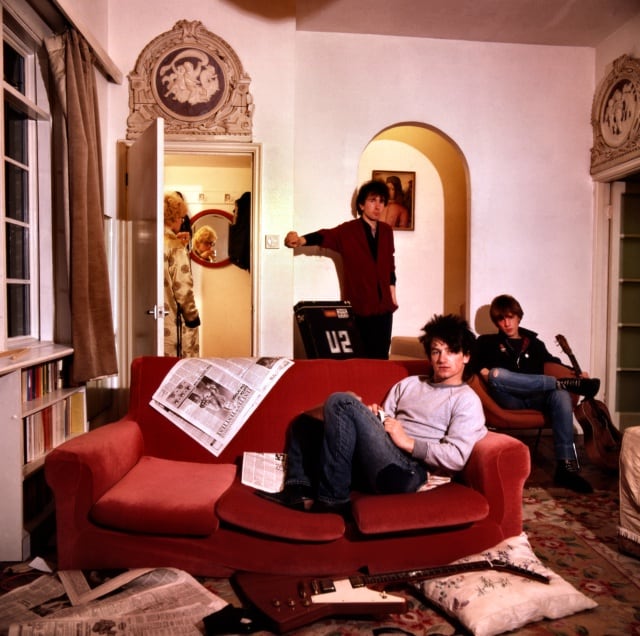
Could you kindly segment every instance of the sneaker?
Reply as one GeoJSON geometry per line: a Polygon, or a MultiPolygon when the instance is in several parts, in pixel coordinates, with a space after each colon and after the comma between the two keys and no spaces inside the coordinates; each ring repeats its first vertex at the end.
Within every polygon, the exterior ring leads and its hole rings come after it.
{"type": "Polygon", "coordinates": [[[591,398],[596,395],[600,387],[600,380],[596,378],[587,378],[569,377],[567,378],[561,378],[557,380],[557,386],[572,393],[584,396],[587,398],[591,398]]]}
{"type": "Polygon", "coordinates": [[[593,492],[593,488],[584,478],[579,475],[580,469],[577,460],[566,460],[562,461],[558,461],[554,477],[554,486],[566,488],[578,493],[585,494],[589,494],[593,492]]]}
{"type": "Polygon", "coordinates": [[[286,486],[281,492],[272,493],[258,490],[254,491],[260,497],[289,508],[301,511],[309,511],[313,503],[313,494],[310,487],[301,485],[286,486]]]}

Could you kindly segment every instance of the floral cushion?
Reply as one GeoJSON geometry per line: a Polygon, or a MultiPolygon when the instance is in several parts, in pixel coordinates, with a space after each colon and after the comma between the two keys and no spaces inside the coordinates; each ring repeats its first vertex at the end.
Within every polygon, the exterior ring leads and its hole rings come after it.
{"type": "Polygon", "coordinates": [[[534,554],[525,532],[505,540],[494,547],[479,554],[468,556],[454,563],[465,563],[486,559],[498,561],[536,572],[550,578],[548,584],[498,570],[484,570],[452,575],[444,578],[428,580],[418,584],[425,596],[448,614],[455,618],[476,636],[491,636],[513,630],[544,618],[555,619],[596,607],[597,603],[583,594],[551,570],[545,567],[534,554]]]}

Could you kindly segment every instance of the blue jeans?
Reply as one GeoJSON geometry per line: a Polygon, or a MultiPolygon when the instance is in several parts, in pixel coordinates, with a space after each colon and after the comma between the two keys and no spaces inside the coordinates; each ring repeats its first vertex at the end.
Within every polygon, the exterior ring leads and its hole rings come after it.
{"type": "Polygon", "coordinates": [[[573,460],[577,458],[574,444],[573,427],[573,405],[571,395],[563,389],[557,389],[556,377],[539,374],[529,374],[513,372],[502,368],[494,368],[489,371],[488,382],[490,394],[501,407],[507,409],[535,409],[543,412],[550,421],[554,437],[554,447],[556,460],[573,460]]]}
{"type": "Polygon", "coordinates": [[[374,493],[392,493],[415,492],[427,478],[426,466],[398,448],[393,442],[376,416],[353,395],[346,393],[333,393],[326,401],[324,407],[324,424],[301,420],[290,432],[287,448],[287,486],[296,485],[309,486],[315,490],[317,501],[331,505],[349,503],[353,480],[357,488],[374,493]]]}

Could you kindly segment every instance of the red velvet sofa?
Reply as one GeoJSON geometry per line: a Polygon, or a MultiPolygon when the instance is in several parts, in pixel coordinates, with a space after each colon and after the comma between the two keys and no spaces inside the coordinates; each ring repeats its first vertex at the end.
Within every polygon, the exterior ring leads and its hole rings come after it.
{"type": "Polygon", "coordinates": [[[284,451],[287,427],[297,417],[321,403],[331,391],[353,390],[367,403],[381,401],[389,387],[404,376],[428,371],[426,360],[299,360],[287,371],[219,457],[213,456],[150,406],[149,400],[176,358],[146,357],[133,361],[129,409],[126,417],[61,444],[45,458],[45,476],[55,496],[58,564],[61,569],[125,568],[162,566],[179,568],[196,575],[228,576],[239,570],[288,574],[336,574],[367,567],[371,573],[389,572],[444,564],[493,545],[522,531],[522,489],[530,469],[529,451],[523,443],[507,435],[491,432],[476,446],[464,471],[456,481],[426,492],[395,495],[353,494],[353,522],[346,524],[340,515],[297,512],[261,498],[239,481],[239,463],[244,451],[271,452],[284,451]]]}

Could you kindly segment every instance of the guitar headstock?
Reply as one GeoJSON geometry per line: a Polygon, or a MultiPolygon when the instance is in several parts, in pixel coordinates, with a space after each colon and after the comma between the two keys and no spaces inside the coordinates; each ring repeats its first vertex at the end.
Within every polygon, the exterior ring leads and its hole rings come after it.
{"type": "Polygon", "coordinates": [[[556,337],[556,341],[566,355],[570,356],[574,355],[569,345],[567,340],[564,335],[558,334],[556,337]]]}

